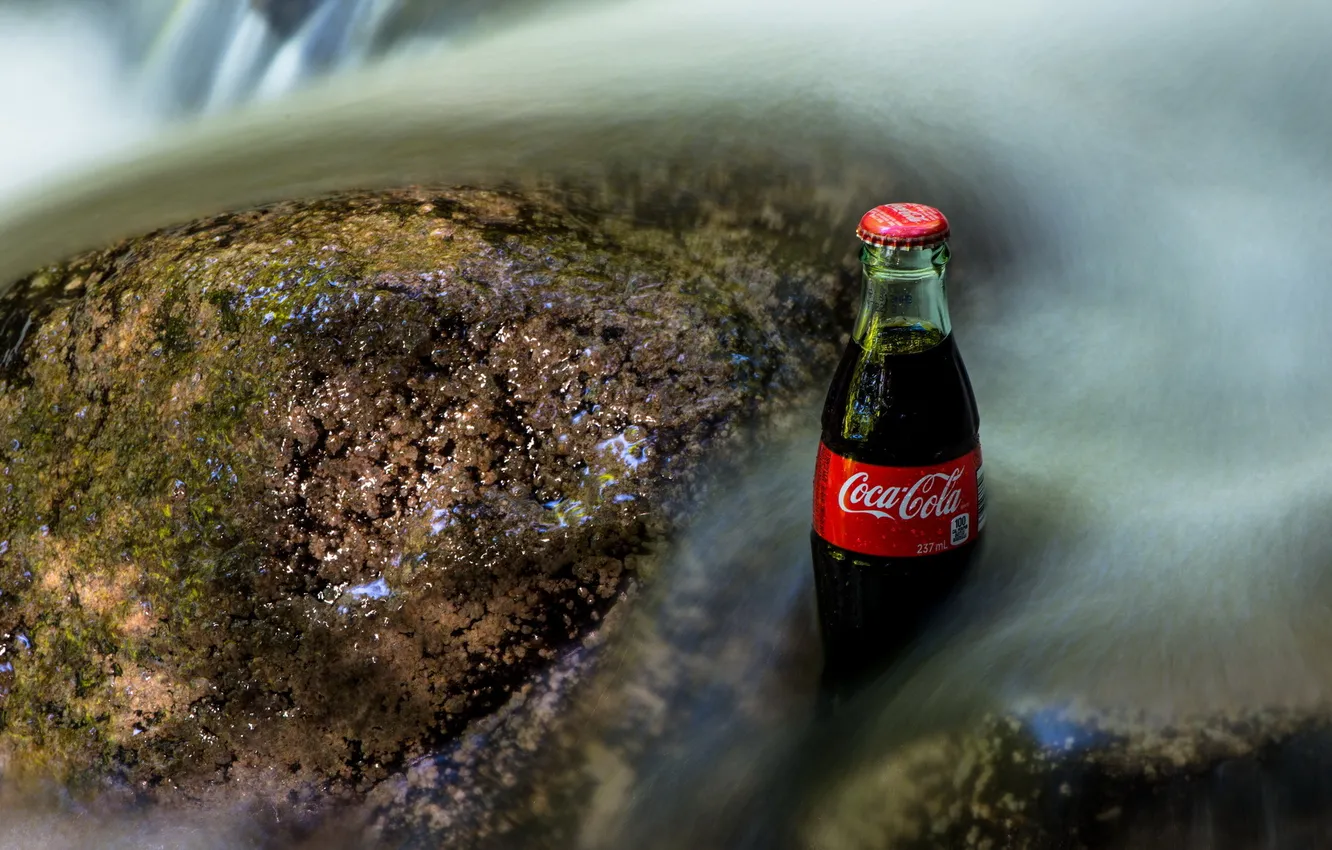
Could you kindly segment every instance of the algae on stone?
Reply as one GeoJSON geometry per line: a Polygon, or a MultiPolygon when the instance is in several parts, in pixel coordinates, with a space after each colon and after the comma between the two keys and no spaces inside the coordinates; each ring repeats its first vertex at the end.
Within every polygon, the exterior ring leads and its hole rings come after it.
{"type": "Polygon", "coordinates": [[[16,773],[117,781],[138,793],[188,792],[240,780],[254,787],[362,790],[491,710],[558,648],[592,627],[651,556],[651,544],[680,523],[707,477],[697,462],[726,449],[733,424],[769,408],[838,353],[828,319],[847,305],[839,269],[791,264],[780,234],[713,222],[688,231],[638,223],[538,194],[443,190],[332,198],[229,215],[126,242],[31,276],[6,297],[0,428],[0,748],[16,773]]]}
{"type": "Polygon", "coordinates": [[[991,850],[1111,850],[1205,846],[1315,846],[1327,835],[1325,777],[1332,763],[1331,730],[1325,713],[1271,709],[1208,714],[1165,723],[1139,712],[1098,710],[1075,704],[1056,706],[1033,702],[1002,713],[988,713],[966,727],[920,735],[877,753],[863,746],[859,764],[847,765],[821,790],[804,815],[805,846],[842,850],[940,850],[963,847],[991,850]]]}

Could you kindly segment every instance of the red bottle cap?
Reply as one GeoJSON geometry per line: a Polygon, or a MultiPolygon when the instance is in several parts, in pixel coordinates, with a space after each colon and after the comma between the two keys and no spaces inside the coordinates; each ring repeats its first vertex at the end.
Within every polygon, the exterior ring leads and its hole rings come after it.
{"type": "Polygon", "coordinates": [[[896,203],[878,206],[866,213],[862,218],[857,229],[857,237],[868,244],[881,247],[904,248],[920,248],[939,244],[948,238],[950,231],[948,221],[940,211],[928,206],[912,203],[896,203]]]}

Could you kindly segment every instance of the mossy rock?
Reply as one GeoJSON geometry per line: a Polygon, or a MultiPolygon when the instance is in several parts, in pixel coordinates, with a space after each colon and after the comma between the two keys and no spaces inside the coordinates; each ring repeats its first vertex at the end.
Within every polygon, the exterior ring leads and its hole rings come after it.
{"type": "Polygon", "coordinates": [[[988,714],[966,728],[917,736],[875,756],[861,753],[860,765],[844,769],[809,802],[802,846],[846,850],[942,850],[947,847],[986,850],[1148,850],[1200,846],[1226,848],[1322,846],[1331,828],[1327,777],[1332,774],[1332,726],[1322,712],[1305,710],[1236,710],[1167,722],[1140,712],[1097,711],[1085,707],[1036,705],[1011,712],[988,714]]]}
{"type": "Polygon", "coordinates": [[[446,741],[497,705],[561,648],[583,637],[652,562],[653,545],[679,527],[710,478],[705,461],[737,449],[737,424],[775,409],[833,360],[850,293],[843,267],[795,261],[780,230],[703,216],[659,226],[605,214],[556,194],[414,190],[280,205],[167,230],[37,272],[5,296],[0,433],[0,757],[11,776],[54,776],[67,783],[93,781],[156,796],[230,786],[357,793],[446,741]]]}

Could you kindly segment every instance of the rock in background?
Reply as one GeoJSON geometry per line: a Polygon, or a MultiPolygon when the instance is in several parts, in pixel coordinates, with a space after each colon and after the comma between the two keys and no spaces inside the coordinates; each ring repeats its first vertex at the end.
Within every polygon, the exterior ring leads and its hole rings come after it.
{"type": "Polygon", "coordinates": [[[837,747],[821,766],[826,785],[807,802],[800,845],[818,850],[939,850],[958,847],[997,850],[1160,850],[1203,846],[1220,850],[1325,846],[1332,831],[1328,777],[1332,772],[1332,729],[1322,712],[1274,710],[1219,712],[1164,722],[1139,711],[1096,710],[1075,704],[1051,705],[1033,701],[1027,706],[980,716],[965,725],[908,737],[893,748],[881,747],[868,727],[856,755],[837,747]]]}
{"type": "Polygon", "coordinates": [[[653,543],[680,526],[710,478],[701,461],[738,449],[734,425],[779,408],[839,353],[838,321],[850,307],[844,268],[794,257],[783,228],[690,209],[688,217],[656,226],[601,212],[569,194],[449,190],[343,197],[226,216],[134,240],[33,275],[8,295],[0,434],[0,756],[10,775],[99,782],[161,799],[235,786],[263,794],[364,791],[497,706],[562,647],[587,633],[652,561],[653,543]]]}

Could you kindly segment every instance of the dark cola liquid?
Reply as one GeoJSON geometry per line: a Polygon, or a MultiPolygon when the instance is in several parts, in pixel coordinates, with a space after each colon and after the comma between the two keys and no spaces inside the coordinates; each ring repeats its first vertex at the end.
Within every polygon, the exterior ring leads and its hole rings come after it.
{"type": "MultiPolygon", "coordinates": [[[[878,332],[874,351],[866,351],[856,340],[850,343],[835,374],[822,415],[822,441],[833,452],[860,462],[889,466],[927,466],[961,457],[978,446],[979,417],[969,378],[952,336],[916,326],[878,332]]],[[[840,548],[811,533],[820,625],[825,651],[825,683],[839,693],[849,691],[890,662],[916,636],[961,581],[978,543],[979,533],[960,546],[938,554],[901,558],[869,556],[840,548]]]]}

